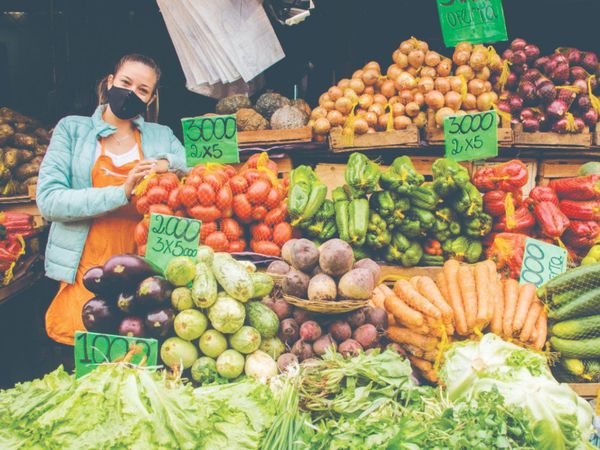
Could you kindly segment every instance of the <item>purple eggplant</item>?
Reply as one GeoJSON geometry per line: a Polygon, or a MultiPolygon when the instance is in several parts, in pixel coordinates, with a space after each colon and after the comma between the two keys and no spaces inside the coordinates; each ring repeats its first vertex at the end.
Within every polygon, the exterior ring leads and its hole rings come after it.
{"type": "Polygon", "coordinates": [[[173,287],[164,277],[156,276],[151,276],[141,281],[138,286],[136,293],[136,299],[139,308],[146,311],[164,306],[169,303],[173,288],[173,287]]]}
{"type": "Polygon", "coordinates": [[[156,273],[153,269],[142,257],[131,254],[114,255],[106,261],[103,267],[104,277],[107,283],[115,286],[117,292],[134,286],[144,279],[156,273]]]}
{"type": "Polygon", "coordinates": [[[145,318],[145,328],[148,335],[155,338],[168,336],[173,327],[173,323],[175,316],[174,311],[170,308],[163,308],[150,311],[145,318]]]}
{"type": "Polygon", "coordinates": [[[93,293],[97,295],[101,295],[105,294],[110,290],[105,281],[103,268],[100,266],[95,266],[86,271],[83,277],[83,284],[86,289],[93,293]]]}
{"type": "Polygon", "coordinates": [[[116,301],[117,306],[123,313],[130,314],[137,312],[140,308],[137,307],[137,303],[136,299],[135,294],[125,293],[127,292],[123,292],[118,295],[116,301]]]}
{"type": "Polygon", "coordinates": [[[88,331],[104,333],[113,333],[116,331],[120,318],[119,311],[108,301],[102,298],[94,297],[86,302],[82,309],[82,320],[85,327],[88,331]]]}

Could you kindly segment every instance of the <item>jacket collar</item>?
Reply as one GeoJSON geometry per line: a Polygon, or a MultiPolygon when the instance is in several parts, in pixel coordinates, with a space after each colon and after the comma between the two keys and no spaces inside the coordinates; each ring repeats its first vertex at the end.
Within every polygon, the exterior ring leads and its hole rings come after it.
{"type": "MultiPolygon", "coordinates": [[[[116,127],[109,124],[102,119],[102,115],[107,105],[103,104],[98,106],[93,114],[91,118],[96,136],[106,137],[110,135],[116,131],[116,127]]],[[[144,123],[144,118],[140,115],[139,115],[131,121],[134,123],[134,124],[141,133],[144,123]]]]}

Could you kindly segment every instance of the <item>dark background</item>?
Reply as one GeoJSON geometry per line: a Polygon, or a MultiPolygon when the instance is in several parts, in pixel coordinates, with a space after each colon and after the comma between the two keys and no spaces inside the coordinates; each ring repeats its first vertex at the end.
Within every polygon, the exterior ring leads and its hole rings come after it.
{"type": "MultiPolygon", "coordinates": [[[[0,0],[0,106],[7,105],[21,112],[40,118],[50,126],[67,114],[91,114],[95,106],[95,84],[104,75],[111,72],[114,62],[123,54],[134,52],[146,54],[156,59],[163,69],[161,84],[160,122],[171,126],[177,135],[181,135],[180,118],[212,111],[214,100],[186,91],[185,79],[156,2],[151,0],[0,0]],[[10,16],[9,11],[22,11],[28,14],[20,21],[10,16]]],[[[391,54],[401,41],[413,35],[429,42],[431,47],[448,55],[452,53],[443,44],[435,0],[315,0],[316,8],[306,21],[293,27],[274,25],[287,57],[267,71],[267,88],[275,89],[286,95],[292,95],[294,84],[308,73],[308,91],[301,94],[313,105],[321,92],[329,87],[333,80],[348,76],[357,68],[370,59],[376,59],[386,66],[391,62],[391,54]]],[[[600,0],[503,0],[509,38],[522,37],[541,46],[543,51],[550,52],[558,46],[576,46],[586,50],[600,51],[597,20],[600,16],[600,0]]]]}

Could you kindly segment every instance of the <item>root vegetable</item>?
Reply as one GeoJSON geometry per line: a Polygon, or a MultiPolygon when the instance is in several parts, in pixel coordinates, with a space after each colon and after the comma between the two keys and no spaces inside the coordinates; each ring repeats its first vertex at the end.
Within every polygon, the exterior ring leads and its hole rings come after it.
{"type": "Polygon", "coordinates": [[[383,331],[387,328],[388,324],[387,317],[387,313],[385,309],[379,308],[367,307],[365,308],[366,312],[365,314],[366,316],[366,322],[375,326],[378,331],[383,331]]]}
{"type": "Polygon", "coordinates": [[[534,344],[534,348],[540,351],[542,350],[545,344],[547,335],[547,315],[546,311],[542,309],[542,313],[540,314],[536,323],[535,331],[537,336],[534,344]]]}
{"type": "Polygon", "coordinates": [[[278,317],[280,321],[284,320],[292,315],[292,306],[283,299],[276,299],[271,302],[267,305],[278,317]]]}
{"type": "Polygon", "coordinates": [[[339,297],[345,299],[360,300],[369,299],[374,288],[373,276],[371,271],[367,269],[362,269],[360,268],[351,270],[342,276],[339,282],[338,287],[339,297]]]}
{"type": "Polygon", "coordinates": [[[309,276],[304,273],[300,271],[295,269],[291,269],[286,275],[283,281],[283,293],[301,298],[306,298],[309,284],[310,280],[309,276]]]}
{"type": "Polygon", "coordinates": [[[285,372],[285,371],[289,366],[294,364],[298,364],[298,358],[295,354],[291,353],[282,353],[277,360],[277,364],[278,368],[281,372],[285,372]]]}
{"type": "Polygon", "coordinates": [[[364,324],[356,329],[353,334],[352,338],[358,342],[364,349],[368,349],[376,346],[378,342],[378,335],[377,330],[374,325],[370,324],[364,324]]]}
{"type": "Polygon", "coordinates": [[[279,274],[284,275],[288,273],[290,269],[290,265],[284,261],[273,261],[268,267],[266,271],[268,273],[279,274]]]}
{"type": "Polygon", "coordinates": [[[357,310],[350,312],[346,318],[347,321],[352,328],[355,329],[361,326],[365,323],[366,319],[365,311],[362,308],[357,310]]]}
{"type": "Polygon", "coordinates": [[[335,281],[329,275],[323,274],[318,274],[311,279],[308,286],[308,300],[327,301],[331,301],[336,299],[337,295],[337,289],[335,281]]]}
{"type": "Polygon", "coordinates": [[[339,345],[338,350],[344,357],[353,356],[357,356],[364,350],[360,343],[353,339],[347,339],[339,345]]]}
{"type": "Polygon", "coordinates": [[[518,298],[512,325],[513,333],[519,333],[522,329],[531,306],[536,300],[536,286],[532,284],[528,283],[519,287],[519,296],[518,298]]]}
{"type": "Polygon", "coordinates": [[[397,296],[411,307],[437,320],[441,319],[441,312],[428,300],[417,291],[414,288],[409,281],[403,280],[398,280],[394,286],[394,292],[397,296]]]}
{"type": "Polygon", "coordinates": [[[389,343],[385,348],[387,350],[391,350],[401,355],[406,356],[406,353],[402,347],[398,343],[392,342],[393,343],[389,343]]]}
{"type": "Polygon", "coordinates": [[[519,339],[523,342],[528,342],[532,335],[537,322],[542,312],[543,308],[540,302],[536,300],[530,307],[524,324],[520,334],[519,339]]]}
{"type": "Polygon", "coordinates": [[[287,263],[291,265],[292,248],[297,240],[298,239],[292,239],[288,241],[282,246],[281,253],[282,259],[287,263]]]}
{"type": "Polygon", "coordinates": [[[462,298],[458,282],[458,270],[460,266],[457,260],[449,260],[444,264],[443,271],[444,274],[448,292],[449,303],[453,310],[456,330],[459,334],[464,336],[468,334],[468,330],[464,307],[462,302],[462,298]]]}
{"type": "Polygon", "coordinates": [[[337,348],[337,344],[329,334],[322,336],[316,340],[313,344],[313,349],[314,353],[320,356],[324,355],[328,349],[332,349],[335,352],[337,348]]]}
{"type": "Polygon", "coordinates": [[[283,342],[289,346],[299,338],[299,327],[297,322],[293,319],[289,318],[290,319],[285,319],[281,322],[278,336],[283,342]]]}
{"type": "Polygon", "coordinates": [[[501,337],[503,333],[503,321],[505,300],[504,299],[504,283],[500,280],[496,282],[495,291],[495,302],[493,316],[490,327],[491,332],[501,337]]]}
{"type": "Polygon", "coordinates": [[[394,341],[401,344],[411,344],[423,350],[428,351],[435,350],[438,344],[438,340],[430,336],[422,335],[406,328],[396,327],[389,327],[386,333],[389,338],[394,341]]]}
{"type": "Polygon", "coordinates": [[[320,325],[315,321],[308,321],[303,323],[300,327],[300,338],[305,341],[312,342],[318,339],[322,335],[322,331],[320,325]]]}
{"type": "Polygon", "coordinates": [[[354,264],[354,269],[367,269],[371,272],[373,276],[373,280],[375,285],[379,284],[379,280],[381,275],[381,270],[380,266],[376,262],[369,258],[365,258],[358,261],[354,264]]]}
{"type": "Polygon", "coordinates": [[[503,331],[504,337],[511,337],[513,334],[513,322],[519,294],[519,283],[515,280],[509,279],[505,281],[504,288],[504,300],[503,331]]]}
{"type": "Polygon", "coordinates": [[[297,324],[301,325],[302,324],[307,321],[312,320],[315,316],[315,314],[300,308],[296,308],[293,313],[293,317],[297,324]]]}
{"type": "Polygon", "coordinates": [[[468,330],[472,331],[477,324],[477,294],[475,280],[471,266],[464,265],[459,267],[458,272],[458,283],[463,303],[468,330]]]}
{"type": "Polygon", "coordinates": [[[337,320],[330,324],[328,330],[330,335],[338,342],[342,342],[348,340],[352,334],[352,330],[348,322],[340,320],[337,320]]]}
{"type": "Polygon", "coordinates": [[[339,239],[332,239],[321,245],[319,253],[319,265],[326,274],[333,276],[340,276],[351,270],[354,263],[354,256],[352,248],[348,243],[339,239]]]}
{"type": "Polygon", "coordinates": [[[310,358],[314,356],[314,352],[310,343],[302,341],[303,340],[299,340],[292,346],[291,353],[295,354],[300,362],[310,358]]]}
{"type": "Polygon", "coordinates": [[[291,265],[295,268],[306,273],[312,271],[319,261],[319,251],[313,242],[307,239],[300,239],[296,241],[291,249],[291,265]]]}
{"type": "Polygon", "coordinates": [[[424,318],[422,314],[410,307],[403,301],[388,287],[382,284],[379,288],[385,295],[384,305],[386,310],[392,314],[396,322],[401,323],[409,327],[421,327],[424,323],[424,318]]]}
{"type": "Polygon", "coordinates": [[[485,262],[480,262],[474,266],[474,276],[476,285],[477,301],[477,305],[476,326],[482,329],[488,323],[489,317],[489,309],[491,305],[490,299],[493,294],[490,289],[491,285],[491,280],[490,280],[488,267],[485,262]]]}

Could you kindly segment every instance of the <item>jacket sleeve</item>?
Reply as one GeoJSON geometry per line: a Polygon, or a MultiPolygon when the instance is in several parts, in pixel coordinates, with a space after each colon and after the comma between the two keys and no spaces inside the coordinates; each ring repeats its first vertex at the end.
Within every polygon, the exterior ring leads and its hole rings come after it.
{"type": "Polygon", "coordinates": [[[189,170],[186,164],[185,148],[184,147],[174,134],[170,128],[166,127],[168,131],[169,148],[168,152],[157,155],[156,159],[167,159],[169,162],[169,169],[172,171],[179,171],[188,172],[189,170]]]}
{"type": "Polygon", "coordinates": [[[128,202],[124,189],[119,186],[111,186],[99,188],[72,189],[72,167],[74,144],[68,125],[68,119],[62,119],[55,128],[45,156],[40,168],[36,197],[38,207],[43,217],[49,221],[64,222],[69,222],[89,219],[109,212],[127,204],[128,202]]]}

